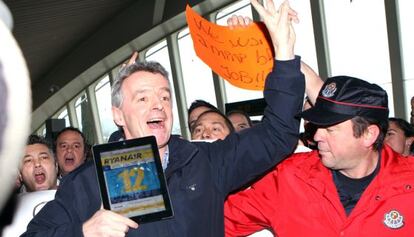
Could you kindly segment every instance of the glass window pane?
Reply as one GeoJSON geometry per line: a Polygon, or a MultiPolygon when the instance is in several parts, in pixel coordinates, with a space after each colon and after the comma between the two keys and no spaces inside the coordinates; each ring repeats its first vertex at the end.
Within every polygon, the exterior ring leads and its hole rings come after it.
{"type": "Polygon", "coordinates": [[[410,79],[412,80],[405,80],[404,82],[404,86],[406,98],[405,97],[406,109],[406,117],[405,119],[409,122],[410,122],[411,112],[411,99],[414,95],[414,79],[410,79]]]}
{"type": "Polygon", "coordinates": [[[101,126],[103,138],[103,141],[107,141],[112,132],[116,131],[118,129],[113,120],[111,108],[111,88],[109,78],[107,75],[96,85],[95,90],[96,98],[98,110],[101,126]]]}
{"type": "Polygon", "coordinates": [[[229,7],[224,8],[217,13],[216,20],[217,24],[222,25],[227,25],[227,19],[233,15],[234,14],[239,15],[252,17],[251,9],[250,0],[240,0],[242,1],[237,1],[237,2],[228,6],[229,7]]]}
{"type": "Polygon", "coordinates": [[[163,41],[155,45],[149,49],[146,53],[145,58],[147,61],[151,61],[151,60],[159,62],[167,71],[169,75],[170,84],[172,92],[173,108],[173,125],[172,134],[180,134],[181,136],[181,130],[179,122],[179,117],[176,100],[174,92],[173,76],[171,72],[171,68],[170,63],[168,50],[167,46],[167,42],[168,41],[164,40],[163,41]]]}
{"type": "Polygon", "coordinates": [[[65,126],[68,127],[70,126],[70,120],[68,115],[68,111],[66,107],[63,109],[64,110],[60,112],[57,117],[59,119],[65,119],[65,126]]]}
{"type": "Polygon", "coordinates": [[[65,110],[61,112],[58,116],[59,119],[65,119],[65,125],[66,127],[70,126],[70,122],[67,109],[63,109],[65,110]]]}
{"type": "Polygon", "coordinates": [[[193,43],[187,27],[178,34],[178,40],[179,50],[183,75],[187,104],[187,108],[194,100],[201,99],[207,101],[212,104],[216,106],[217,105],[214,88],[212,73],[211,69],[197,56],[194,50],[193,43]]]}
{"type": "MultiPolygon", "coordinates": [[[[247,16],[252,18],[252,9],[249,0],[243,0],[229,6],[218,12],[216,19],[216,23],[219,25],[227,26],[227,19],[234,15],[238,15],[247,16]]],[[[227,103],[242,101],[247,100],[261,98],[263,97],[263,91],[256,91],[239,88],[231,84],[225,80],[225,91],[226,95],[227,103]]]]}
{"type": "Polygon", "coordinates": [[[412,66],[414,63],[414,35],[412,32],[411,24],[414,22],[414,14],[412,14],[414,7],[414,1],[410,0],[402,0],[398,1],[399,6],[399,16],[401,36],[402,49],[404,68],[405,79],[411,78],[411,80],[414,79],[414,67],[412,66]]]}
{"type": "Polygon", "coordinates": [[[82,93],[78,99],[76,100],[75,105],[76,114],[78,121],[79,125],[79,129],[83,132],[85,136],[87,141],[91,144],[95,144],[94,132],[94,128],[92,112],[86,93],[82,93]]]}
{"type": "Polygon", "coordinates": [[[407,121],[410,121],[411,105],[411,99],[414,95],[414,67],[411,65],[414,65],[414,35],[412,32],[411,24],[414,22],[414,15],[411,13],[414,8],[414,2],[411,0],[402,0],[398,1],[399,6],[399,18],[400,24],[402,55],[403,59],[404,79],[405,98],[406,110],[407,115],[406,116],[407,121]]]}
{"type": "Polygon", "coordinates": [[[36,135],[44,137],[46,136],[46,128],[45,124],[42,124],[40,128],[35,132],[36,135]]]}
{"type": "MultiPolygon", "coordinates": [[[[324,0],[327,30],[331,63],[332,75],[348,75],[358,77],[381,86],[386,90],[390,99],[392,98],[392,86],[387,86],[391,83],[391,79],[386,22],[384,2],[375,0],[355,1],[332,1],[324,0]],[[369,11],[369,17],[366,16],[369,11]]],[[[390,112],[393,114],[392,102],[390,100],[390,112]]]]}

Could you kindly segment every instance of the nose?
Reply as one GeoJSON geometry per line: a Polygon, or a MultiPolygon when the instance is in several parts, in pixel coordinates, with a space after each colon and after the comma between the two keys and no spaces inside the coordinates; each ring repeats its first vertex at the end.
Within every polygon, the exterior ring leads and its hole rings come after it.
{"type": "Polygon", "coordinates": [[[41,166],[41,159],[37,158],[38,159],[34,159],[34,163],[35,167],[37,167],[41,166]]]}
{"type": "Polygon", "coordinates": [[[327,129],[322,128],[318,128],[314,136],[314,140],[317,142],[319,142],[323,140],[325,134],[325,130],[327,129]]]}
{"type": "Polygon", "coordinates": [[[68,145],[66,148],[66,151],[69,152],[73,150],[74,146],[73,143],[72,145],[68,145]]]}
{"type": "Polygon", "coordinates": [[[202,138],[206,139],[210,139],[211,138],[211,134],[210,129],[204,129],[203,133],[202,134],[202,138]]]}
{"type": "Polygon", "coordinates": [[[161,99],[156,96],[154,96],[153,110],[154,109],[160,110],[162,111],[164,107],[161,99]]]}

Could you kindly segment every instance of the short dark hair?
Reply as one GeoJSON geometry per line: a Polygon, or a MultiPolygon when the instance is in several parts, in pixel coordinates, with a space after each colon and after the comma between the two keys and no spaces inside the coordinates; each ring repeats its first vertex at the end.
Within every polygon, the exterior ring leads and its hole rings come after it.
{"type": "Polygon", "coordinates": [[[389,118],[389,122],[394,122],[400,129],[404,131],[404,133],[405,137],[414,137],[414,127],[405,120],[400,118],[389,118]]]}
{"type": "Polygon", "coordinates": [[[40,144],[46,146],[51,154],[54,159],[54,154],[53,150],[52,145],[49,141],[42,137],[37,135],[29,135],[26,145],[31,145],[40,144]]]}
{"type": "MultiPolygon", "coordinates": [[[[414,137],[414,126],[409,123],[405,120],[400,118],[389,118],[389,122],[393,122],[396,125],[402,130],[403,130],[405,138],[406,137],[414,137]]],[[[414,154],[414,142],[410,145],[410,149],[409,150],[410,154],[414,154]]]]}
{"type": "Polygon", "coordinates": [[[240,114],[245,117],[248,122],[248,124],[251,128],[253,126],[252,122],[249,116],[245,111],[241,110],[232,110],[228,112],[227,112],[226,116],[228,117],[234,114],[240,114]]]}
{"type": "MultiPolygon", "coordinates": [[[[218,108],[206,101],[200,99],[192,102],[188,110],[188,111],[187,115],[189,116],[192,112],[194,110],[197,108],[201,107],[205,107],[209,110],[219,111],[221,113],[218,109],[218,108]]],[[[192,127],[191,129],[192,123],[191,125],[189,119],[187,122],[188,127],[190,130],[191,133],[192,131],[192,127]]]]}
{"type": "Polygon", "coordinates": [[[353,133],[354,137],[358,138],[361,137],[366,130],[370,125],[374,125],[378,126],[380,132],[376,140],[373,145],[374,150],[379,151],[382,147],[388,128],[388,121],[386,120],[381,119],[377,119],[369,117],[356,116],[351,119],[353,126],[353,133]]]}
{"type": "MultiPolygon", "coordinates": [[[[210,113],[215,113],[217,114],[224,119],[225,123],[225,124],[228,128],[230,132],[231,133],[235,132],[235,129],[231,122],[223,113],[218,110],[207,110],[200,114],[197,120],[197,121],[204,115],[210,113]]],[[[195,126],[197,123],[196,121],[192,127],[190,127],[190,132],[191,134],[194,130],[195,126]]]]}
{"type": "Polygon", "coordinates": [[[218,108],[206,101],[199,99],[200,100],[196,100],[192,102],[188,110],[188,115],[195,109],[199,107],[206,107],[212,110],[218,110],[218,108]]]}

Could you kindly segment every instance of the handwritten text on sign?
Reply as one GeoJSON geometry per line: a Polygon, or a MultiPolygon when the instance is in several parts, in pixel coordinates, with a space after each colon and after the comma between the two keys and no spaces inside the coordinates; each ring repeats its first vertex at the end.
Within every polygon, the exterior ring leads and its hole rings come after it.
{"type": "Polygon", "coordinates": [[[227,27],[218,25],[211,23],[200,16],[190,7],[187,4],[186,13],[187,21],[194,46],[196,54],[215,72],[233,85],[241,88],[253,90],[263,90],[266,76],[273,69],[273,53],[268,40],[265,35],[264,25],[255,23],[246,28],[239,28],[231,30],[227,27]]]}

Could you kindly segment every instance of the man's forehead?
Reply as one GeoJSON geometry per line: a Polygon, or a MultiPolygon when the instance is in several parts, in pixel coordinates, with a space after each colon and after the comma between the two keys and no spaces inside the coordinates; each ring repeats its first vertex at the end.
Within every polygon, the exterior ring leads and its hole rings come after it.
{"type": "Polygon", "coordinates": [[[244,115],[237,113],[236,114],[232,114],[229,116],[229,120],[230,119],[242,120],[243,122],[246,121],[247,121],[247,119],[244,115]]]}
{"type": "Polygon", "coordinates": [[[142,72],[136,72],[132,74],[128,77],[125,80],[122,86],[121,90],[127,90],[135,92],[133,93],[140,92],[144,92],[152,90],[162,90],[171,93],[170,86],[169,82],[165,77],[158,73],[154,73],[146,72],[140,71],[142,72]]]}
{"type": "Polygon", "coordinates": [[[44,152],[49,153],[49,149],[46,145],[38,143],[34,144],[31,144],[26,146],[26,152],[44,152]]]}
{"type": "Polygon", "coordinates": [[[56,139],[59,141],[76,140],[82,140],[82,136],[78,132],[70,130],[68,130],[60,134],[58,138],[56,139]]]}
{"type": "Polygon", "coordinates": [[[198,120],[197,125],[206,124],[224,124],[224,120],[221,116],[214,114],[210,114],[213,116],[209,116],[207,115],[203,116],[198,120]]]}
{"type": "Polygon", "coordinates": [[[133,73],[124,79],[127,80],[131,79],[135,82],[141,82],[152,81],[155,79],[161,79],[167,83],[168,85],[169,83],[168,78],[164,77],[163,75],[159,73],[155,73],[144,71],[138,71],[133,73]]]}

